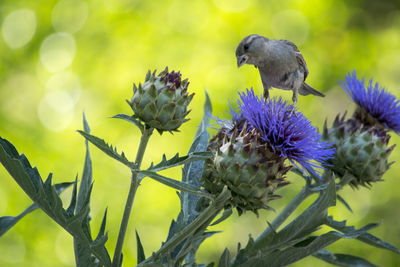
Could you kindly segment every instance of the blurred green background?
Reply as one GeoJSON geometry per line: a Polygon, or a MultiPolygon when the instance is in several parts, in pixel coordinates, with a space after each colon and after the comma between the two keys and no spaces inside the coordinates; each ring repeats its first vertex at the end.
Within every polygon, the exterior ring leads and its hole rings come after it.
{"type": "MultiPolygon", "coordinates": [[[[396,96],[400,98],[400,5],[398,1],[313,1],[297,0],[286,1],[236,0],[190,1],[86,0],[0,0],[0,135],[13,143],[21,153],[25,153],[33,166],[38,166],[42,177],[53,171],[55,182],[71,181],[82,172],[84,153],[84,139],[74,131],[82,128],[81,118],[84,110],[94,134],[115,145],[132,159],[135,155],[138,143],[138,130],[127,123],[107,118],[119,113],[130,113],[130,108],[124,101],[132,95],[132,83],[142,82],[148,69],[162,70],[166,66],[173,70],[180,70],[191,82],[189,90],[196,93],[191,108],[190,121],[184,124],[179,133],[152,136],[143,162],[144,166],[161,159],[161,153],[171,156],[177,152],[184,154],[188,150],[202,115],[205,88],[209,92],[216,116],[227,118],[228,101],[236,104],[237,92],[253,86],[260,95],[262,86],[257,70],[248,65],[237,70],[234,51],[239,41],[249,34],[256,33],[272,38],[284,38],[295,42],[306,59],[309,69],[308,83],[328,95],[324,99],[311,96],[300,97],[298,104],[302,112],[312,120],[314,125],[321,128],[325,119],[330,123],[338,112],[353,111],[354,105],[337,84],[346,73],[356,69],[359,75],[374,79],[396,96]]],[[[34,211],[0,239],[0,266],[74,266],[72,238],[40,211],[34,211]]],[[[338,220],[346,219],[359,228],[369,222],[383,222],[373,233],[400,248],[400,197],[399,164],[394,164],[385,176],[385,182],[374,184],[371,190],[363,188],[359,190],[345,189],[341,194],[352,206],[355,212],[351,213],[340,204],[329,211],[338,220]]],[[[175,218],[179,210],[179,200],[174,190],[145,179],[136,196],[132,218],[124,245],[124,266],[131,266],[136,263],[136,246],[134,230],[138,230],[147,255],[159,248],[167,233],[171,219],[175,218]]],[[[130,171],[93,147],[94,187],[92,195],[92,226],[94,233],[98,230],[104,210],[108,207],[108,250],[113,252],[129,184],[130,171]]],[[[216,261],[227,245],[234,252],[239,241],[246,245],[249,233],[256,237],[276,213],[270,211],[261,213],[259,218],[249,213],[239,217],[235,215],[213,229],[224,231],[207,240],[198,252],[198,263],[216,261]]],[[[400,256],[387,251],[382,251],[353,240],[342,240],[328,248],[333,252],[359,255],[381,266],[400,266],[400,256]]],[[[28,206],[31,202],[4,169],[0,166],[0,215],[16,215],[28,206]]],[[[270,204],[279,212],[305,183],[291,173],[288,178],[293,184],[278,192],[285,197],[270,204]]],[[[299,261],[293,266],[328,265],[312,257],[299,261]]],[[[292,93],[274,89],[270,94],[290,100],[292,93]]],[[[177,168],[165,174],[180,179],[181,170],[177,168]]],[[[400,149],[395,149],[391,157],[392,161],[400,159],[400,149]]],[[[391,144],[399,143],[399,136],[392,136],[391,144]]],[[[69,199],[70,190],[62,195],[65,200],[69,199]]]]}

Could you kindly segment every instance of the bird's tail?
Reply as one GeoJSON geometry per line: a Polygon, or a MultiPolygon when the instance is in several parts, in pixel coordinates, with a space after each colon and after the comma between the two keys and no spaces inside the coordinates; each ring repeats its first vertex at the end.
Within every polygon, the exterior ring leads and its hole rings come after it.
{"type": "Polygon", "coordinates": [[[324,97],[326,96],[322,93],[313,88],[309,85],[304,82],[299,90],[299,94],[302,95],[307,95],[311,94],[322,97],[324,97]]]}

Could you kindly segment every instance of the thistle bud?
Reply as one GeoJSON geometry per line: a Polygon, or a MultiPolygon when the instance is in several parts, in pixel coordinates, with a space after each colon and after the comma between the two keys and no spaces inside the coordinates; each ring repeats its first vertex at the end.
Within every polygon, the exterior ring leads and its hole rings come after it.
{"type": "Polygon", "coordinates": [[[214,157],[206,162],[203,177],[203,185],[206,190],[212,194],[216,194],[220,193],[226,184],[230,190],[232,195],[230,204],[238,210],[239,215],[248,210],[258,214],[257,210],[262,209],[267,209],[269,201],[281,197],[274,194],[277,189],[290,183],[284,179],[285,174],[293,167],[284,165],[285,158],[276,155],[268,145],[268,144],[262,141],[259,133],[254,129],[246,132],[246,126],[238,135],[236,128],[229,138],[228,134],[224,134],[222,141],[220,138],[222,132],[213,139],[217,142],[211,142],[208,150],[214,153],[214,157]],[[220,144],[218,150],[216,144],[220,144]]]}
{"type": "Polygon", "coordinates": [[[327,128],[326,123],[322,135],[323,139],[336,146],[336,154],[334,158],[329,161],[331,170],[335,172],[338,177],[342,178],[351,174],[352,178],[349,182],[351,186],[356,188],[360,185],[370,187],[372,182],[380,181],[383,175],[391,165],[387,159],[395,146],[388,147],[390,136],[386,134],[386,130],[374,128],[367,128],[361,125],[357,127],[358,123],[352,117],[345,122],[343,115],[340,119],[338,115],[331,128],[327,128]]]}
{"type": "Polygon", "coordinates": [[[390,136],[388,132],[392,130],[399,134],[400,130],[400,110],[399,101],[376,82],[374,86],[372,78],[366,88],[365,85],[365,79],[358,80],[355,72],[352,75],[346,75],[346,81],[342,83],[342,87],[357,105],[357,107],[352,117],[346,120],[344,114],[341,118],[338,114],[331,128],[325,124],[322,138],[336,147],[336,154],[334,158],[330,160],[331,168],[341,179],[347,175],[353,176],[349,181],[350,185],[354,187],[363,186],[370,186],[372,182],[380,181],[383,175],[388,169],[390,165],[388,158],[395,146],[388,147],[390,136]]]}
{"type": "Polygon", "coordinates": [[[133,90],[133,95],[131,99],[128,103],[134,112],[133,116],[141,121],[149,127],[154,128],[159,131],[160,135],[164,131],[178,131],[178,129],[183,123],[187,121],[186,117],[189,113],[188,106],[192,99],[194,94],[189,95],[187,91],[189,83],[187,80],[181,80],[181,74],[178,72],[168,72],[168,68],[167,68],[156,76],[156,71],[147,73],[144,83],[137,86],[134,83],[133,90]]]}

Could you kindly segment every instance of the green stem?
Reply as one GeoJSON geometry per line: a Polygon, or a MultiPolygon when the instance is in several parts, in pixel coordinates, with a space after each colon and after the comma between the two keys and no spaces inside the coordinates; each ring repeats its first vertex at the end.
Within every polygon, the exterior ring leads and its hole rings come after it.
{"type": "Polygon", "coordinates": [[[302,188],[302,189],[291,201],[283,210],[274,220],[264,232],[260,234],[255,241],[255,245],[260,246],[261,246],[271,233],[276,231],[282,224],[293,212],[306,198],[314,192],[310,191],[308,185],[307,185],[302,188]]]}
{"type": "Polygon", "coordinates": [[[170,239],[165,243],[163,245],[160,249],[151,256],[141,263],[139,266],[152,261],[163,256],[178,245],[197,230],[201,227],[207,222],[211,222],[211,218],[215,217],[224,207],[226,202],[231,196],[230,191],[229,192],[226,187],[224,189],[211,204],[209,207],[208,207],[198,216],[189,224],[176,234],[170,239]]]}
{"type": "Polygon", "coordinates": [[[138,171],[140,168],[144,153],[146,149],[147,144],[152,133],[154,129],[150,128],[151,129],[144,128],[140,141],[138,151],[136,157],[135,163],[137,171],[132,170],[131,183],[129,191],[121,224],[116,246],[112,263],[112,267],[118,267],[120,262],[123,244],[130,216],[136,191],[140,183],[140,179],[138,177],[138,171]]]}

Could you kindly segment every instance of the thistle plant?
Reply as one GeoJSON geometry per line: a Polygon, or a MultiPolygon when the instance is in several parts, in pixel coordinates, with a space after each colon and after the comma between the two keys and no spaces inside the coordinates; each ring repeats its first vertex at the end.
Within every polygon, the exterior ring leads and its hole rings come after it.
{"type": "Polygon", "coordinates": [[[363,186],[370,186],[372,182],[380,181],[383,175],[390,167],[389,157],[395,146],[389,146],[389,142],[390,138],[389,131],[400,132],[400,105],[398,100],[377,83],[373,84],[372,78],[365,88],[365,79],[359,80],[355,72],[352,74],[346,75],[346,80],[341,85],[345,91],[357,105],[357,107],[352,117],[346,120],[344,116],[337,115],[332,127],[328,128],[325,123],[323,137],[336,147],[337,151],[335,158],[331,162],[331,169],[340,177],[341,181],[340,185],[349,184],[354,187],[363,186]]]}
{"type": "Polygon", "coordinates": [[[400,109],[398,100],[377,84],[373,87],[372,80],[366,89],[363,80],[358,80],[355,74],[346,76],[346,81],[342,85],[358,106],[352,117],[346,120],[339,114],[331,127],[325,126],[321,135],[308,119],[295,107],[278,98],[268,99],[256,95],[252,89],[239,93],[237,108],[231,108],[231,119],[216,119],[219,126],[215,135],[210,139],[209,133],[212,108],[207,92],[204,107],[204,115],[187,155],[176,155],[168,160],[164,155],[161,161],[143,169],[142,164],[148,142],[156,129],[159,133],[179,131],[179,127],[188,120],[189,108],[193,95],[189,93],[188,80],[181,80],[181,73],[166,69],[158,74],[149,71],[143,84],[134,85],[132,96],[128,103],[134,114],[118,114],[113,117],[132,123],[141,133],[135,161],[128,159],[124,153],[92,134],[87,119],[83,116],[83,130],[78,131],[85,139],[86,155],[81,179],[53,185],[51,172],[44,181],[36,168],[32,166],[24,154],[20,154],[10,141],[0,137],[0,162],[34,203],[18,216],[0,216],[0,236],[4,234],[26,215],[36,209],[40,209],[72,236],[76,266],[125,266],[123,261],[124,241],[132,212],[135,195],[143,179],[150,178],[178,191],[181,209],[172,222],[160,249],[151,253],[146,252],[137,231],[137,266],[214,266],[214,263],[199,263],[196,254],[203,241],[219,232],[209,231],[210,225],[216,225],[230,217],[235,208],[240,216],[248,216],[250,211],[258,215],[261,209],[271,210],[279,204],[280,188],[298,182],[287,177],[290,170],[304,179],[305,185],[298,193],[275,217],[257,238],[250,237],[247,245],[238,244],[238,252],[232,253],[226,248],[218,260],[217,266],[286,266],[309,256],[340,266],[376,266],[365,259],[351,255],[331,253],[326,247],[342,238],[358,240],[369,245],[399,253],[398,248],[367,232],[380,224],[370,223],[358,229],[328,215],[328,208],[336,205],[337,199],[351,207],[337,192],[345,186],[373,186],[373,182],[379,181],[390,166],[389,157],[394,146],[389,146],[390,131],[400,132],[400,109]],[[92,165],[89,148],[89,143],[131,170],[130,188],[119,229],[107,229],[107,209],[104,214],[99,232],[94,236],[91,230],[90,203],[92,188],[92,165]],[[283,227],[281,227],[305,199],[314,194],[318,194],[317,199],[283,227]],[[158,172],[178,166],[183,166],[180,180],[164,176],[158,172]],[[108,250],[108,234],[111,230],[119,233],[113,254],[108,250]],[[69,186],[74,186],[69,204],[62,203],[59,194],[69,186]],[[317,232],[324,225],[334,230],[321,233],[317,232]]]}
{"type": "Polygon", "coordinates": [[[302,170],[307,177],[310,173],[315,175],[319,172],[313,168],[322,168],[322,164],[334,154],[334,150],[325,142],[320,141],[320,136],[316,130],[301,112],[292,113],[294,106],[288,104],[280,98],[267,101],[263,98],[256,96],[252,90],[247,90],[246,94],[241,92],[239,104],[240,114],[233,113],[233,118],[231,122],[223,122],[220,132],[214,137],[208,150],[215,155],[212,159],[207,160],[203,178],[205,189],[212,193],[221,192],[223,187],[227,186],[232,193],[231,206],[237,208],[239,215],[248,209],[258,214],[257,210],[261,208],[268,208],[268,201],[281,197],[274,194],[275,190],[290,183],[284,177],[289,170],[294,166],[302,170]],[[231,125],[230,129],[225,128],[224,125],[231,125]],[[218,145],[213,144],[219,139],[218,145]]]}

